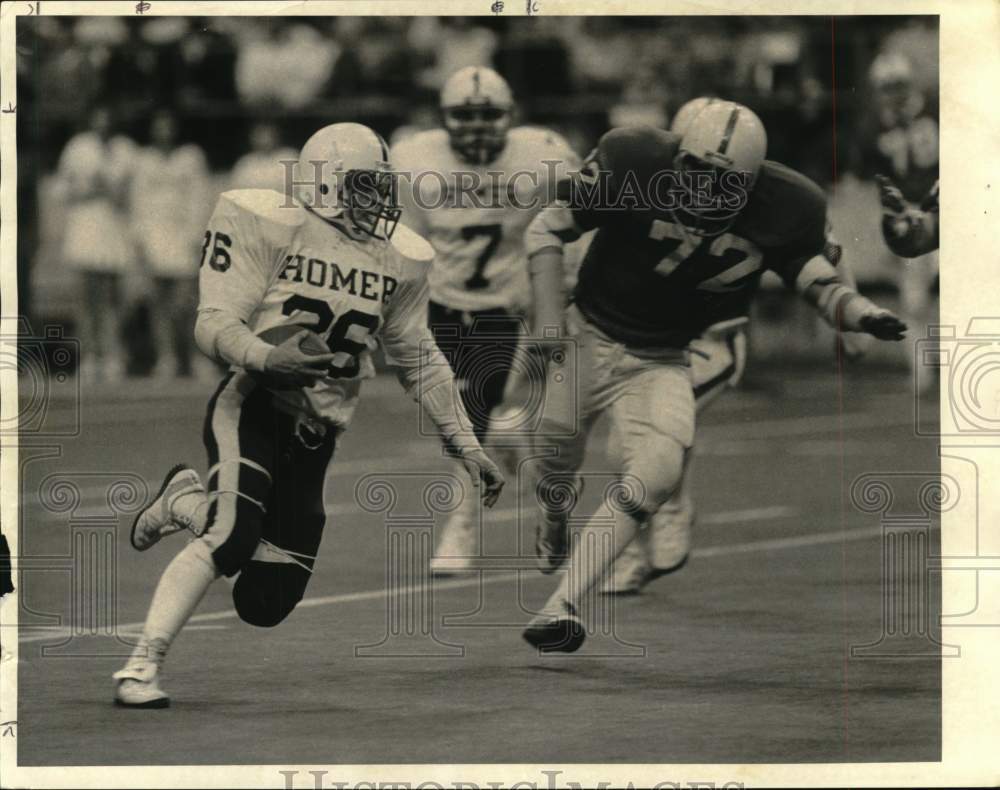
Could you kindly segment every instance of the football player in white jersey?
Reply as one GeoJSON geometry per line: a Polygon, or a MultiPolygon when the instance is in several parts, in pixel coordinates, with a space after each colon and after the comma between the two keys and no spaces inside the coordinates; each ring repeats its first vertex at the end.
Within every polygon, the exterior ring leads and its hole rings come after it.
{"type": "MultiPolygon", "coordinates": [[[[400,192],[406,222],[431,242],[437,254],[430,273],[429,322],[439,346],[452,364],[464,404],[480,441],[486,436],[497,409],[528,363],[517,363],[525,313],[531,301],[524,233],[562,173],[576,166],[576,156],[562,137],[543,128],[523,126],[511,128],[515,104],[507,82],[493,69],[475,66],[460,69],[447,80],[439,98],[444,127],[420,132],[403,139],[392,147],[391,160],[400,177],[400,192]]],[[[467,569],[478,550],[479,525],[475,498],[466,497],[446,523],[431,568],[439,575],[467,569]]],[[[505,429],[515,429],[529,415],[517,415],[503,419],[505,429]]]]}
{"type": "Polygon", "coordinates": [[[215,579],[237,576],[231,597],[242,620],[264,628],[278,624],[294,609],[308,584],[325,523],[323,485],[338,435],[352,419],[362,380],[374,374],[370,353],[378,337],[407,392],[419,402],[473,478],[485,506],[492,507],[505,481],[481,447],[457,396],[450,367],[438,351],[426,323],[427,274],[434,252],[427,242],[401,224],[386,143],[375,132],[360,124],[340,123],[315,132],[300,153],[294,200],[272,190],[233,190],[222,195],[209,222],[200,274],[200,302],[195,335],[202,351],[231,368],[209,403],[204,434],[210,465],[204,483],[195,470],[183,465],[171,469],[154,501],[136,517],[131,538],[134,548],[144,551],[167,535],[187,529],[196,535],[171,562],[158,583],[139,645],[117,675],[116,702],[132,707],[167,707],[169,699],[159,686],[159,670],[168,648],[215,579]]]}

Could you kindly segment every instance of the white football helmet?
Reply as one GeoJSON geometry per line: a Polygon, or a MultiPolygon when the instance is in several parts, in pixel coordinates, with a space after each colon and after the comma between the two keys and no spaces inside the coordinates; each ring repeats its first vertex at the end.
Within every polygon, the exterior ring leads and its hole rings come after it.
{"type": "Polygon", "coordinates": [[[690,100],[680,107],[675,115],[670,127],[670,131],[676,134],[683,135],[693,119],[706,107],[721,100],[713,97],[698,97],[690,100]]]}
{"type": "Polygon", "coordinates": [[[370,237],[388,239],[397,227],[401,212],[397,200],[396,175],[391,169],[387,145],[384,139],[372,129],[358,123],[338,123],[324,127],[313,134],[305,144],[300,153],[294,185],[294,196],[307,210],[328,222],[341,228],[355,238],[370,237]]]}
{"type": "Polygon", "coordinates": [[[471,66],[459,70],[448,79],[441,92],[440,103],[445,128],[448,132],[452,148],[466,161],[472,164],[482,165],[493,161],[505,147],[507,134],[512,121],[513,99],[509,85],[495,70],[485,67],[471,66]]]}
{"type": "Polygon", "coordinates": [[[729,228],[743,208],[756,180],[766,155],[767,137],[763,124],[755,113],[748,108],[735,102],[717,101],[706,104],[690,121],[681,138],[674,164],[676,170],[685,176],[684,185],[689,197],[688,203],[678,212],[678,220],[693,233],[704,236],[717,235],[729,228]]]}

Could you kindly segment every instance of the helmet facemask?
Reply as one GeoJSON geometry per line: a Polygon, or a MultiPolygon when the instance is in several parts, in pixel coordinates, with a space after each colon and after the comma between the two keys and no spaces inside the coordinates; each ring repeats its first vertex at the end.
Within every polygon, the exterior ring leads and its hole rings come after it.
{"type": "Polygon", "coordinates": [[[397,175],[389,170],[355,169],[336,174],[333,182],[337,185],[335,197],[330,198],[331,186],[327,183],[321,183],[318,188],[319,201],[315,204],[304,198],[302,203],[306,209],[328,223],[341,229],[353,238],[361,239],[368,237],[385,240],[390,239],[397,226],[402,213],[397,198],[397,175]]]}
{"type": "Polygon", "coordinates": [[[677,173],[680,186],[681,205],[673,211],[674,219],[695,237],[708,238],[720,235],[732,227],[745,205],[756,174],[734,169],[722,162],[712,162],[681,150],[674,159],[674,168],[677,173]]]}
{"type": "Polygon", "coordinates": [[[397,226],[402,213],[398,202],[396,174],[388,170],[348,170],[343,176],[340,191],[340,203],[343,207],[345,216],[356,229],[362,233],[377,239],[390,239],[397,226]]]}
{"type": "Polygon", "coordinates": [[[511,124],[511,114],[508,109],[488,103],[482,104],[470,104],[443,108],[444,124],[449,135],[451,146],[463,159],[471,164],[480,165],[488,164],[497,158],[506,145],[507,133],[511,124]]]}

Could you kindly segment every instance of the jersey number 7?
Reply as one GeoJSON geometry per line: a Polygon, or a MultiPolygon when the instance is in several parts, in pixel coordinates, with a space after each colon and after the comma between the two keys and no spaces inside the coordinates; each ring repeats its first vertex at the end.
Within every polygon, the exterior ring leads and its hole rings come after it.
{"type": "Polygon", "coordinates": [[[299,311],[311,314],[318,320],[310,328],[325,339],[330,352],[341,355],[331,364],[327,374],[333,378],[354,378],[360,371],[358,355],[367,348],[366,337],[377,329],[379,322],[378,316],[357,310],[351,310],[344,313],[334,322],[335,317],[328,303],[322,300],[310,298],[297,294],[287,299],[282,306],[282,314],[288,317],[299,311]],[[339,360],[346,355],[347,361],[342,364],[339,360]],[[350,331],[356,327],[363,331],[350,331]]]}
{"type": "Polygon", "coordinates": [[[487,242],[477,259],[474,274],[465,282],[465,287],[470,290],[481,290],[488,287],[489,281],[483,274],[486,265],[499,246],[502,234],[502,224],[491,224],[466,226],[461,229],[462,238],[467,241],[480,237],[485,237],[487,242]]]}

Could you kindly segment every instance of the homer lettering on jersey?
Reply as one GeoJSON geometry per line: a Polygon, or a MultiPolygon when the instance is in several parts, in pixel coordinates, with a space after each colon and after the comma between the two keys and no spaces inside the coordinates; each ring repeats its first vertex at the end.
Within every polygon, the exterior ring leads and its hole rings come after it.
{"type": "Polygon", "coordinates": [[[335,357],[328,376],[311,388],[273,391],[274,396],[289,406],[325,423],[346,426],[355,409],[361,381],[375,375],[370,352],[377,345],[374,336],[386,329],[395,338],[394,324],[419,326],[423,336],[423,305],[419,298],[434,251],[424,241],[401,225],[389,240],[374,239],[362,245],[343,233],[331,231],[331,226],[278,192],[267,190],[237,190],[222,194],[209,223],[201,275],[201,313],[215,309],[237,315],[256,334],[281,325],[302,325],[325,337],[335,357]],[[225,253],[227,266],[217,265],[217,249],[225,253]]]}

